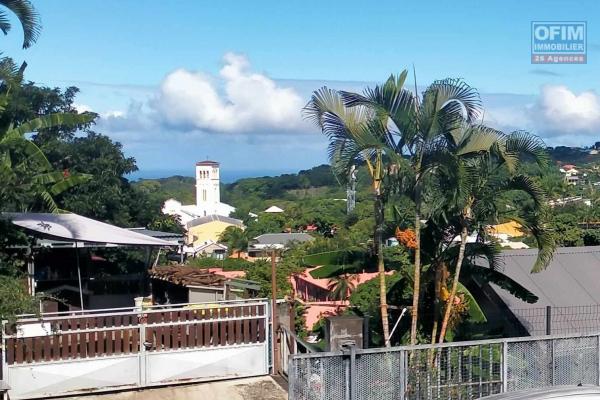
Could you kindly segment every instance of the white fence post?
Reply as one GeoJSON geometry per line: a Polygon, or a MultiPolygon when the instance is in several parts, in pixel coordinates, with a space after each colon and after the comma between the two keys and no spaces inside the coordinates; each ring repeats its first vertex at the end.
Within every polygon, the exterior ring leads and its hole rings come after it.
{"type": "Polygon", "coordinates": [[[507,392],[508,386],[508,342],[504,341],[502,344],[502,392],[507,392]]]}
{"type": "Polygon", "coordinates": [[[146,386],[147,382],[146,366],[147,362],[146,335],[146,317],[142,312],[140,315],[139,322],[139,340],[138,363],[138,374],[139,378],[138,385],[142,387],[146,386]]]}

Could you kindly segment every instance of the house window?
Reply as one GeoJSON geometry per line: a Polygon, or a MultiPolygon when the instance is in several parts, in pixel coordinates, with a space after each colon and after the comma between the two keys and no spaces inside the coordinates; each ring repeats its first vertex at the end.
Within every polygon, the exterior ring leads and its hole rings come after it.
{"type": "Polygon", "coordinates": [[[207,199],[207,193],[206,189],[203,189],[203,201],[206,201],[207,199]]]}

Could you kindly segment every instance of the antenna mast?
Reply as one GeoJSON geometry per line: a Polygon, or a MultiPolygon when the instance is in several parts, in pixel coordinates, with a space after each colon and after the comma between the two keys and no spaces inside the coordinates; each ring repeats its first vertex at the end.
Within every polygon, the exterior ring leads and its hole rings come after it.
{"type": "Polygon", "coordinates": [[[347,214],[350,214],[354,210],[356,202],[356,168],[353,164],[349,172],[349,177],[347,187],[347,214]]]}

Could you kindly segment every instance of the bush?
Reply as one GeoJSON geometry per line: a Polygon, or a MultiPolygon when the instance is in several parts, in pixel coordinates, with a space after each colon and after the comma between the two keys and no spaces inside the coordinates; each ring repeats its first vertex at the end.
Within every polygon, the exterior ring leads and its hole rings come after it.
{"type": "Polygon", "coordinates": [[[225,271],[246,271],[250,269],[253,265],[253,263],[243,259],[233,258],[227,258],[220,260],[214,258],[208,257],[201,257],[199,258],[192,258],[188,259],[188,265],[201,268],[212,268],[216,267],[221,268],[225,271]]]}

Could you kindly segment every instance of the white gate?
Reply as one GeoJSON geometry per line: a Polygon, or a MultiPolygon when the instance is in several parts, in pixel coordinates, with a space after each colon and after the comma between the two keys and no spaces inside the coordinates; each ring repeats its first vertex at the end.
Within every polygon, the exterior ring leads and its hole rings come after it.
{"type": "Polygon", "coordinates": [[[88,311],[84,314],[63,313],[47,314],[39,318],[21,318],[14,326],[4,325],[3,379],[11,386],[10,399],[29,399],[154,386],[176,383],[205,381],[264,375],[269,373],[269,308],[266,299],[209,303],[185,304],[166,307],[156,306],[145,309],[119,309],[88,311]]]}

